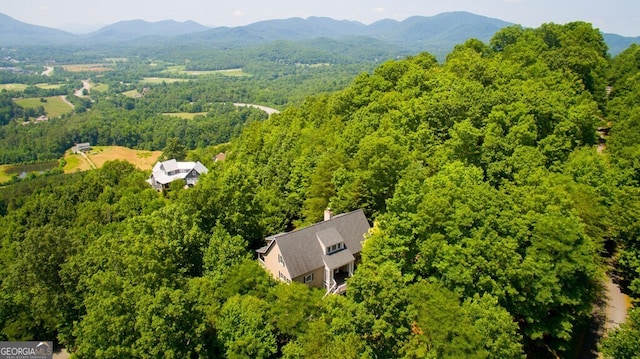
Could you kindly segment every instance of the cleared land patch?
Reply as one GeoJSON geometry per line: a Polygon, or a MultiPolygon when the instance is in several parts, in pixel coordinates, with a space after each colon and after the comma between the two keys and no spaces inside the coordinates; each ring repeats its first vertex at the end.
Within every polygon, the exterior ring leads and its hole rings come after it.
{"type": "Polygon", "coordinates": [[[112,70],[109,64],[75,64],[71,65],[64,65],[63,67],[66,71],[75,72],[104,72],[112,70]]]}
{"type": "Polygon", "coordinates": [[[190,120],[191,119],[195,118],[197,116],[203,116],[207,114],[206,112],[198,112],[194,113],[182,112],[178,112],[176,113],[163,113],[163,115],[168,116],[181,118],[190,120]]]}
{"type": "Polygon", "coordinates": [[[208,72],[210,73],[219,74],[227,76],[250,76],[252,75],[243,72],[243,69],[239,68],[237,69],[233,69],[219,70],[208,72]]]}
{"type": "Polygon", "coordinates": [[[162,73],[179,74],[184,72],[185,70],[185,65],[174,65],[172,66],[168,66],[165,70],[161,71],[162,73]]]}
{"type": "Polygon", "coordinates": [[[133,98],[139,97],[140,95],[138,91],[139,90],[133,89],[135,90],[131,90],[123,92],[122,91],[122,95],[133,98]]]}
{"type": "MultiPolygon", "coordinates": [[[[142,170],[150,170],[157,161],[158,157],[163,153],[160,151],[154,151],[136,150],[118,146],[94,146],[91,151],[86,154],[93,163],[99,168],[103,166],[106,161],[123,160],[133,164],[133,165],[142,170]]],[[[64,157],[67,163],[64,169],[65,173],[88,170],[91,168],[89,163],[79,154],[73,154],[69,152],[64,157]]]]}
{"type": "Polygon", "coordinates": [[[25,84],[21,84],[14,83],[10,84],[0,84],[0,90],[5,89],[9,91],[22,91],[28,87],[29,86],[25,84]]]}
{"type": "Polygon", "coordinates": [[[27,98],[14,100],[17,104],[25,108],[38,108],[39,106],[43,106],[48,117],[52,118],[59,117],[63,114],[72,112],[73,109],[61,98],[58,96],[51,97],[45,97],[46,102],[42,102],[40,97],[36,98],[27,98]]]}
{"type": "Polygon", "coordinates": [[[108,91],[109,87],[109,85],[107,84],[99,84],[97,85],[92,87],[91,90],[91,91],[104,92],[108,91]]]}
{"type": "Polygon", "coordinates": [[[175,65],[167,67],[162,73],[173,74],[181,74],[197,76],[203,75],[207,75],[218,74],[228,76],[251,76],[248,74],[244,73],[241,68],[220,70],[205,70],[201,71],[193,70],[186,70],[184,65],[175,65]]]}
{"type": "MultiPolygon", "coordinates": [[[[0,84],[0,90],[5,89],[9,91],[23,91],[30,85],[24,84],[13,83],[11,84],[0,84]]],[[[56,89],[60,88],[63,84],[56,84],[40,83],[42,84],[38,84],[34,85],[39,88],[46,89],[56,89]]]]}
{"type": "Polygon", "coordinates": [[[63,86],[61,85],[63,84],[51,84],[43,83],[41,84],[37,84],[36,86],[43,89],[58,89],[63,86]]]}
{"type": "Polygon", "coordinates": [[[7,182],[11,180],[12,176],[16,175],[20,175],[22,173],[39,172],[37,173],[48,171],[57,167],[59,161],[55,160],[53,161],[43,162],[39,163],[25,164],[12,164],[0,165],[0,183],[7,182]]]}
{"type": "Polygon", "coordinates": [[[189,79],[168,78],[158,77],[147,77],[142,79],[140,82],[142,83],[155,84],[159,84],[164,82],[170,84],[170,83],[181,82],[189,81],[189,79]]]}

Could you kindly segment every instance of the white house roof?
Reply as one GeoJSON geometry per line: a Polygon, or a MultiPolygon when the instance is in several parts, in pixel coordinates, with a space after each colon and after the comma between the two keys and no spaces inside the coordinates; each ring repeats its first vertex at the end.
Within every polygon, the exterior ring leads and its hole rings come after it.
{"type": "Polygon", "coordinates": [[[179,179],[184,179],[187,175],[193,171],[195,171],[199,174],[204,174],[208,173],[208,169],[203,164],[198,161],[194,162],[179,162],[174,159],[156,163],[153,168],[151,176],[155,181],[162,184],[166,184],[179,179]]]}

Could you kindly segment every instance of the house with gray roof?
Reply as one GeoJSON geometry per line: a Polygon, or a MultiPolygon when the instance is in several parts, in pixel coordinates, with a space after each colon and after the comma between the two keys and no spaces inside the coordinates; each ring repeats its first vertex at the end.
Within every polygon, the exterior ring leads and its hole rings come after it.
{"type": "Polygon", "coordinates": [[[184,182],[185,186],[191,186],[195,185],[202,174],[208,173],[208,169],[203,164],[198,161],[194,162],[179,162],[174,159],[156,163],[153,168],[150,176],[147,182],[153,187],[158,190],[162,190],[168,188],[171,182],[179,180],[184,182]]]}
{"type": "Polygon", "coordinates": [[[329,293],[343,293],[346,289],[346,278],[352,276],[356,266],[360,261],[360,252],[362,248],[362,243],[368,234],[371,228],[362,209],[334,216],[329,210],[325,211],[324,221],[315,224],[295,231],[277,234],[266,238],[266,245],[257,250],[258,260],[275,278],[288,283],[294,281],[306,284],[311,287],[324,288],[329,293]]]}

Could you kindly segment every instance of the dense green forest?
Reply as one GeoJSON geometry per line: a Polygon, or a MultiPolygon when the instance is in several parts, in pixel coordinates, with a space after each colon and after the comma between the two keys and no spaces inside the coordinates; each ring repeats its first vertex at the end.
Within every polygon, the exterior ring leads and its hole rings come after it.
{"type": "MultiPolygon", "coordinates": [[[[147,174],[124,162],[110,162],[101,169],[70,175],[41,176],[0,189],[0,340],[56,339],[78,358],[394,358],[474,358],[573,357],[596,303],[602,299],[605,274],[616,277],[633,299],[640,297],[640,127],[640,46],[635,45],[611,59],[601,34],[585,22],[546,24],[532,30],[513,25],[498,32],[488,44],[473,39],[457,46],[441,64],[428,52],[384,63],[370,71],[364,71],[339,92],[340,82],[325,87],[312,76],[291,94],[314,82],[314,94],[299,102],[282,93],[296,76],[257,80],[283,96],[284,102],[269,102],[285,111],[265,119],[250,110],[239,110],[215,102],[260,100],[258,86],[250,89],[250,80],[212,77],[210,81],[152,85],[148,95],[135,100],[112,93],[97,96],[90,109],[41,126],[3,125],[2,152],[36,153],[68,144],[55,142],[34,150],[17,139],[50,138],[63,143],[72,132],[84,134],[73,139],[160,149],[173,137],[197,149],[232,138],[226,161],[215,163],[194,188],[157,193],[144,182],[147,174]],[[266,236],[319,221],[326,206],[339,213],[363,207],[374,228],[363,246],[362,259],[343,296],[324,296],[324,292],[274,281],[258,264],[252,253],[266,236]],[[211,120],[171,121],[158,113],[189,110],[180,106],[199,106],[211,120]],[[612,128],[603,140],[597,134],[598,127],[612,128]]],[[[604,339],[600,348],[607,358],[631,358],[638,354],[640,315],[633,309],[626,323],[604,339]]],[[[20,111],[7,102],[2,116],[20,111]]],[[[5,161],[18,161],[19,153],[6,155],[5,161]]]]}

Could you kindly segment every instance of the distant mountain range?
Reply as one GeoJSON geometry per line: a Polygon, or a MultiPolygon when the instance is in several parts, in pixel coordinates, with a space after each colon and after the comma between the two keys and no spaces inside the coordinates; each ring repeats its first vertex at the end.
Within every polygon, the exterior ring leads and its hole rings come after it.
{"type": "MultiPolygon", "coordinates": [[[[239,27],[221,27],[211,28],[192,21],[178,22],[171,20],[152,22],[137,20],[124,21],[109,25],[87,34],[79,35],[56,29],[24,23],[0,13],[0,46],[82,45],[86,46],[110,44],[128,45],[160,43],[164,46],[192,44],[199,44],[227,48],[250,46],[270,43],[278,40],[293,41],[305,41],[322,38],[336,40],[369,37],[373,43],[388,44],[396,48],[411,52],[424,51],[447,51],[470,38],[476,38],[487,43],[496,31],[513,23],[465,12],[449,12],[430,17],[416,16],[400,21],[386,19],[367,25],[357,22],[320,17],[296,18],[263,21],[239,27]]],[[[633,38],[612,34],[603,34],[613,56],[634,43],[640,43],[640,37],[633,38]]]]}

